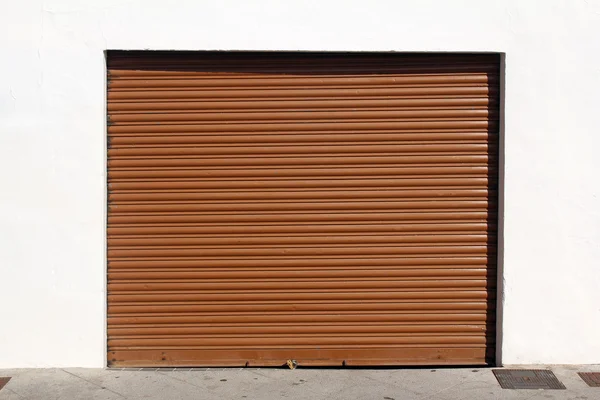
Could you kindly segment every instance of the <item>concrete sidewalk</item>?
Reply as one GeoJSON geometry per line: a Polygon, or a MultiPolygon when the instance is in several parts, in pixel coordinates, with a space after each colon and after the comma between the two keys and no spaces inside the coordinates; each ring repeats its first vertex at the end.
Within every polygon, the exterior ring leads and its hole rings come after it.
{"type": "Polygon", "coordinates": [[[392,400],[429,399],[434,400],[477,399],[526,399],[530,400],[563,399],[593,400],[600,399],[600,388],[589,387],[578,377],[577,372],[600,371],[600,366],[527,366],[522,368],[550,368],[568,389],[564,390],[508,390],[500,388],[491,370],[486,368],[355,369],[295,369],[216,368],[187,370],[144,370],[140,371],[91,369],[32,369],[0,370],[0,377],[13,377],[0,392],[0,399],[42,399],[46,400],[69,399],[158,399],[162,400],[193,399],[321,399],[343,400],[356,399],[392,400]]]}

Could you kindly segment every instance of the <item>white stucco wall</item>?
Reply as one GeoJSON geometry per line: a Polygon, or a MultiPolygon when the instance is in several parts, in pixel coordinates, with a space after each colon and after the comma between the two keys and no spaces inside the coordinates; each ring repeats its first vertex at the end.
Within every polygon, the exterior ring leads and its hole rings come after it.
{"type": "Polygon", "coordinates": [[[600,63],[600,0],[318,0],[205,0],[201,1],[25,0],[5,3],[0,18],[0,183],[0,367],[105,366],[105,340],[105,49],[441,51],[490,51],[506,53],[505,120],[505,198],[503,362],[508,363],[600,363],[600,63]]]}

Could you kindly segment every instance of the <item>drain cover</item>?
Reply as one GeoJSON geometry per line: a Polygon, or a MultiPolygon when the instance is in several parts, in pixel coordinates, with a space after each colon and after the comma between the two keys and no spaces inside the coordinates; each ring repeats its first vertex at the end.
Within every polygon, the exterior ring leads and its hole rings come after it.
{"type": "Polygon", "coordinates": [[[548,370],[521,370],[499,369],[497,370],[493,370],[493,372],[500,385],[504,389],[566,389],[564,385],[558,380],[552,371],[548,370]]]}
{"type": "Polygon", "coordinates": [[[600,387],[600,372],[579,372],[578,375],[591,387],[600,387]]]}
{"type": "Polygon", "coordinates": [[[0,390],[9,382],[11,378],[9,377],[0,377],[0,390]]]}

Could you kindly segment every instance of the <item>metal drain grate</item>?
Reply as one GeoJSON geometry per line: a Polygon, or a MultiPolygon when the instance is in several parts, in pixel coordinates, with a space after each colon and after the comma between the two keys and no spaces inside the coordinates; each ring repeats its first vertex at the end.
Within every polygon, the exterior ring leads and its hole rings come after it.
{"type": "Polygon", "coordinates": [[[519,370],[499,369],[497,370],[493,370],[493,372],[500,385],[504,389],[566,389],[564,385],[558,380],[552,371],[548,370],[519,370]]]}
{"type": "Polygon", "coordinates": [[[10,381],[11,377],[0,377],[0,390],[10,381]]]}
{"type": "Polygon", "coordinates": [[[600,372],[579,372],[578,375],[586,382],[588,386],[593,387],[600,387],[600,372]]]}

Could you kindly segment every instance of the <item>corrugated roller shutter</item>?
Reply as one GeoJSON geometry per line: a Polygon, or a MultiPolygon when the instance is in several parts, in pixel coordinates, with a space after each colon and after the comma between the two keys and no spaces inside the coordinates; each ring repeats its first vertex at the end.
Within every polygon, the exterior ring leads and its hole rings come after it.
{"type": "Polygon", "coordinates": [[[115,366],[280,365],[293,358],[302,365],[435,364],[485,364],[494,359],[495,324],[499,63],[496,55],[459,55],[111,52],[108,58],[108,186],[108,361],[115,366]]]}

